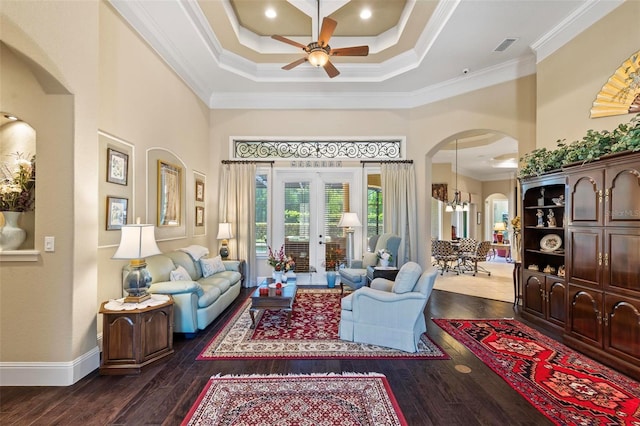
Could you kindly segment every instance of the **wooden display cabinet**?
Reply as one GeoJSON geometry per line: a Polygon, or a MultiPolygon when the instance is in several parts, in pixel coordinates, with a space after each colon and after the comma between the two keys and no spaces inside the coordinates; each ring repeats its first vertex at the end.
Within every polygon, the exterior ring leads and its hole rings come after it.
{"type": "Polygon", "coordinates": [[[562,330],[565,324],[566,316],[566,283],[564,277],[557,274],[565,267],[565,246],[566,242],[565,221],[566,177],[561,172],[523,180],[522,185],[523,206],[522,219],[522,285],[523,315],[534,322],[540,322],[562,330]],[[550,238],[559,238],[561,243],[557,249],[551,250],[544,246],[543,241],[550,238]],[[539,220],[539,211],[542,211],[541,224],[539,220]]]}
{"type": "Polygon", "coordinates": [[[110,310],[104,307],[108,302],[103,303],[99,312],[103,315],[103,345],[102,360],[99,372],[103,375],[136,374],[140,373],[142,367],[167,356],[173,354],[173,300],[169,295],[169,300],[160,305],[131,310],[110,310]]]}
{"type": "Polygon", "coordinates": [[[613,156],[587,165],[567,168],[569,200],[568,232],[569,236],[567,276],[569,285],[568,316],[565,338],[567,344],[619,369],[636,378],[640,378],[640,240],[640,154],[625,154],[613,156]]]}

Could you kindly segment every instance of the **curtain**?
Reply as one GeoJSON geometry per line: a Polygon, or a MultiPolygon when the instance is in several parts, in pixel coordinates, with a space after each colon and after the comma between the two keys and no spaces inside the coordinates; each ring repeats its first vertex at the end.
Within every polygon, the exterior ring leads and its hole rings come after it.
{"type": "Polygon", "coordinates": [[[230,258],[244,259],[246,263],[244,287],[252,287],[257,285],[255,267],[256,263],[255,226],[255,191],[256,165],[252,163],[233,163],[223,165],[220,183],[219,221],[231,223],[234,238],[229,240],[230,258]]]}
{"type": "Polygon", "coordinates": [[[399,235],[402,239],[398,252],[398,265],[402,265],[408,261],[417,261],[417,208],[415,178],[415,172],[413,164],[405,163],[383,163],[381,167],[381,176],[384,216],[384,231],[399,235]]]}

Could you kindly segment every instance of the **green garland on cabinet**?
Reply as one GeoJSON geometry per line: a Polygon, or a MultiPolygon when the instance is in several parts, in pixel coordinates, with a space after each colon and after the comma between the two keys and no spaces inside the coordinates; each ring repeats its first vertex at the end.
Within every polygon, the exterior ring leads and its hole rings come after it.
{"type": "Polygon", "coordinates": [[[552,150],[545,148],[538,148],[526,154],[520,159],[521,165],[518,174],[519,178],[537,176],[560,168],[573,163],[585,163],[597,160],[606,155],[628,151],[640,151],[640,113],[627,123],[623,123],[611,132],[606,130],[598,131],[590,129],[582,139],[567,144],[564,139],[557,141],[557,148],[552,150]]]}

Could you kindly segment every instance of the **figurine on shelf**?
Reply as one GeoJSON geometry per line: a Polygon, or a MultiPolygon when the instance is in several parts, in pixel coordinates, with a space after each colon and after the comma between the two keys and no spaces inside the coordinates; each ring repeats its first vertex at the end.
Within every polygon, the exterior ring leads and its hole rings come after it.
{"type": "Polygon", "coordinates": [[[537,227],[544,227],[544,214],[543,210],[539,209],[537,209],[537,214],[536,212],[537,220],[537,227]]]}
{"type": "Polygon", "coordinates": [[[545,189],[543,186],[540,190],[540,198],[538,198],[537,202],[539,207],[540,206],[544,206],[545,204],[544,193],[545,195],[545,189]]]}
{"type": "Polygon", "coordinates": [[[556,269],[553,267],[549,265],[547,265],[543,270],[544,273],[551,274],[555,273],[556,269]]]}
{"type": "Polygon", "coordinates": [[[562,265],[558,268],[558,273],[556,274],[560,277],[565,277],[565,267],[566,266],[562,265]]]}
{"type": "Polygon", "coordinates": [[[548,227],[556,227],[556,221],[553,210],[549,208],[547,217],[548,219],[548,227]]]}

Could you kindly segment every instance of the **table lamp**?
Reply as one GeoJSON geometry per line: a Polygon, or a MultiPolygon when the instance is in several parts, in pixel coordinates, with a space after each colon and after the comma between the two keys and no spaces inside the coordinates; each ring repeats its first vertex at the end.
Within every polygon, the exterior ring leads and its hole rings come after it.
{"type": "Polygon", "coordinates": [[[503,236],[504,238],[503,232],[506,231],[506,227],[504,223],[505,222],[496,222],[494,225],[495,236],[496,240],[499,244],[503,242],[503,236]]]}
{"type": "Polygon", "coordinates": [[[357,214],[353,212],[343,212],[337,227],[347,228],[345,230],[347,234],[347,264],[349,268],[352,266],[353,252],[354,248],[353,239],[354,227],[361,227],[362,225],[358,218],[357,214]]]}
{"type": "Polygon", "coordinates": [[[145,257],[155,255],[161,253],[156,242],[154,232],[154,225],[150,224],[139,224],[139,219],[137,224],[127,225],[122,226],[121,231],[121,238],[120,245],[111,259],[123,259],[130,260],[129,271],[123,282],[123,289],[129,295],[125,297],[125,302],[138,303],[151,298],[147,291],[151,282],[152,278],[146,267],[145,257]]]}
{"type": "Polygon", "coordinates": [[[218,232],[217,239],[222,240],[222,245],[220,249],[220,254],[221,258],[225,259],[229,257],[228,239],[234,238],[233,237],[231,226],[231,223],[223,222],[224,223],[219,223],[219,227],[218,232]]]}

